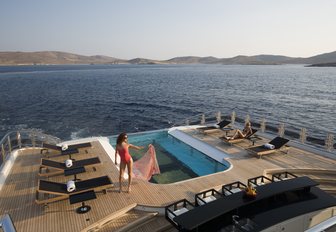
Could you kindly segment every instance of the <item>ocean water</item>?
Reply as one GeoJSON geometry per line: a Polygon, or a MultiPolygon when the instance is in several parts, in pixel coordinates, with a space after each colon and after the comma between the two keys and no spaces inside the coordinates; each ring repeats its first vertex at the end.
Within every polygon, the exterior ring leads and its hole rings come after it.
{"type": "Polygon", "coordinates": [[[167,128],[174,124],[180,124],[188,118],[192,121],[200,118],[200,114],[204,113],[211,118],[215,111],[220,111],[227,116],[233,109],[241,119],[248,113],[253,121],[259,117],[266,117],[268,122],[284,122],[288,128],[307,128],[309,132],[322,137],[328,132],[336,133],[336,68],[309,68],[302,65],[262,66],[218,65],[78,65],[56,66],[22,66],[0,67],[0,137],[10,130],[25,128],[38,128],[49,134],[65,139],[79,138],[91,136],[107,136],[125,132],[133,132],[167,128]]]}

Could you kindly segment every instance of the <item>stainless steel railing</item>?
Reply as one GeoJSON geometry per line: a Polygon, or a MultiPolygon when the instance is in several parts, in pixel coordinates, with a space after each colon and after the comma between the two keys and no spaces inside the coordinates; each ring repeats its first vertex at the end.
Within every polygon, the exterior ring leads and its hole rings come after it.
{"type": "Polygon", "coordinates": [[[39,146],[43,143],[48,143],[55,144],[60,142],[61,140],[58,138],[50,135],[44,134],[41,130],[35,129],[24,129],[26,130],[12,131],[8,132],[0,141],[0,169],[1,169],[4,162],[10,156],[11,152],[15,149],[19,149],[25,147],[35,147],[39,146]]]}
{"type": "Polygon", "coordinates": [[[324,131],[316,127],[311,126],[307,127],[300,125],[292,123],[287,120],[284,121],[278,120],[273,117],[265,117],[242,111],[236,108],[231,108],[234,110],[225,109],[224,113],[217,111],[213,111],[205,113],[198,114],[180,121],[181,122],[174,123],[174,126],[191,125],[200,125],[218,122],[222,119],[230,120],[234,125],[242,127],[246,121],[250,121],[253,127],[259,130],[260,132],[270,134],[277,135],[281,137],[288,137],[293,141],[297,141],[298,143],[311,145],[327,151],[336,155],[336,148],[335,137],[336,131],[324,131]]]}

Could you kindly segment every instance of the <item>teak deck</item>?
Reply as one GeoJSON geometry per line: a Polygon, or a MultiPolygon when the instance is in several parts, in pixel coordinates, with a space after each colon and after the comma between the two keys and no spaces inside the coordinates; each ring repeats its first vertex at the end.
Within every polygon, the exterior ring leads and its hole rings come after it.
{"type": "MultiPolygon", "coordinates": [[[[336,160],[324,157],[294,148],[290,148],[288,154],[278,153],[260,159],[246,152],[243,148],[250,146],[248,141],[240,143],[234,146],[227,145],[220,140],[217,135],[202,135],[190,129],[187,133],[222,150],[231,156],[227,159],[233,166],[228,171],[200,177],[177,183],[163,185],[150,183],[137,179],[133,179],[132,189],[131,193],[119,193],[118,170],[98,141],[93,142],[92,147],[79,149],[79,153],[71,156],[77,160],[98,156],[102,163],[96,169],[88,168],[85,173],[78,174],[77,177],[83,180],[101,176],[108,175],[114,183],[114,187],[108,190],[106,194],[102,192],[96,193],[97,199],[86,202],[93,209],[85,214],[77,214],[76,210],[82,203],[70,205],[69,199],[52,203],[46,206],[35,204],[35,195],[39,178],[64,183],[73,178],[73,176],[58,175],[47,178],[38,176],[41,158],[45,156],[40,154],[40,149],[21,149],[13,167],[0,193],[0,215],[10,214],[17,230],[18,231],[81,231],[91,225],[128,206],[133,205],[157,207],[163,207],[173,202],[185,198],[192,202],[196,193],[212,188],[219,188],[224,184],[236,181],[246,182],[248,178],[262,175],[266,169],[289,168],[300,168],[335,169],[336,160]]],[[[64,161],[65,156],[51,156],[53,160],[64,161]]],[[[262,139],[255,144],[263,144],[262,139]]]]}

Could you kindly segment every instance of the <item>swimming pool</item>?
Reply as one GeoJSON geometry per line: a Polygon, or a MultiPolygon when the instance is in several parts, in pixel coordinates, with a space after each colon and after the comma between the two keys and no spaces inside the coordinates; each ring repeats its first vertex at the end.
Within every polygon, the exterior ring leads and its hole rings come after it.
{"type": "MultiPolygon", "coordinates": [[[[150,182],[163,184],[176,182],[196,177],[223,171],[229,168],[230,164],[224,160],[223,163],[217,161],[170,135],[169,135],[167,131],[155,131],[151,132],[148,132],[132,134],[128,134],[128,142],[136,145],[148,147],[148,144],[153,144],[155,148],[159,165],[160,166],[161,174],[153,176],[150,182]]],[[[135,162],[146,152],[145,150],[139,151],[135,150],[131,150],[131,154],[135,162]]],[[[113,147],[115,147],[116,139],[116,135],[108,138],[113,147]]]]}

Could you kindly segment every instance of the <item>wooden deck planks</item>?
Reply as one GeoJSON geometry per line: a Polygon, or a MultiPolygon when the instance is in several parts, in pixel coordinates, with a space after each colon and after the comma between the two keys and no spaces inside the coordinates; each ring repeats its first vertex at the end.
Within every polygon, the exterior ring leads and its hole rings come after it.
{"type": "MultiPolygon", "coordinates": [[[[5,184],[0,193],[0,214],[10,213],[18,231],[79,231],[129,205],[134,204],[161,207],[183,198],[193,201],[195,193],[214,187],[219,189],[223,184],[239,180],[245,182],[249,178],[263,174],[264,169],[306,167],[327,169],[335,166],[336,161],[297,149],[291,148],[288,154],[276,154],[264,157],[260,159],[247,153],[243,148],[250,146],[249,142],[231,146],[220,141],[215,135],[205,136],[200,136],[196,133],[191,133],[194,137],[213,145],[230,154],[228,161],[234,166],[231,170],[177,183],[163,185],[150,183],[140,180],[134,179],[131,193],[118,193],[119,186],[118,179],[119,171],[112,162],[99,142],[93,142],[93,147],[80,150],[80,154],[74,154],[71,158],[80,159],[99,156],[102,163],[96,171],[90,169],[85,173],[79,174],[76,178],[85,179],[92,178],[108,174],[115,183],[115,188],[110,189],[107,194],[97,193],[97,199],[87,202],[93,209],[86,214],[76,214],[75,210],[81,203],[70,205],[68,200],[52,203],[47,207],[35,204],[35,193],[38,180],[38,172],[40,160],[43,155],[39,154],[39,149],[21,150],[12,170],[5,184]]],[[[73,177],[65,177],[61,175],[47,178],[49,181],[65,182],[73,177]]],[[[52,160],[63,161],[69,156],[51,156],[52,160]]]]}

